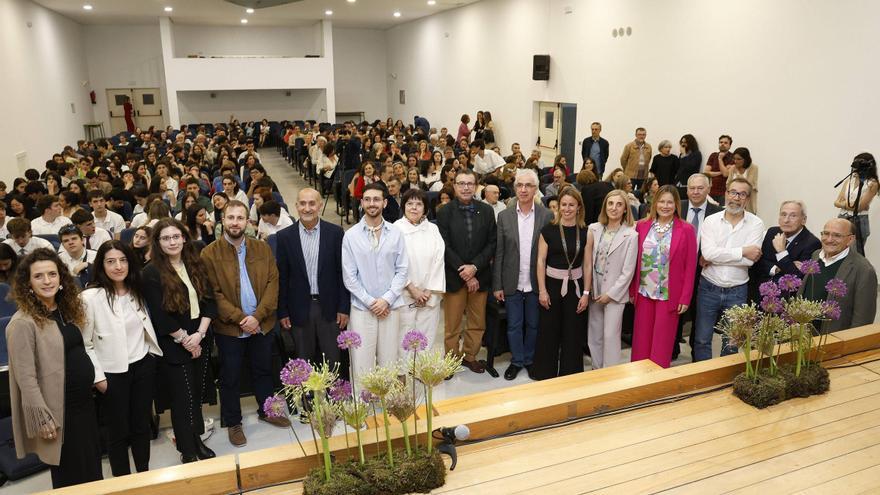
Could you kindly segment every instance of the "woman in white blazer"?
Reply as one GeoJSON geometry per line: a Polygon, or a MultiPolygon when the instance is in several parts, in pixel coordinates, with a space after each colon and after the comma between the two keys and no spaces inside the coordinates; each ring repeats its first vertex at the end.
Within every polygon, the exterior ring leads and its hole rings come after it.
{"type": "Polygon", "coordinates": [[[140,266],[137,257],[130,246],[118,240],[104,242],[97,252],[94,267],[94,282],[82,294],[86,310],[86,322],[82,330],[85,347],[95,369],[95,386],[103,395],[101,402],[109,426],[108,455],[113,476],[130,475],[129,445],[137,472],[149,470],[151,427],[151,413],[156,367],[155,356],[163,355],[140,291],[140,266]]]}
{"type": "Polygon", "coordinates": [[[403,195],[401,199],[405,215],[393,224],[403,233],[408,260],[408,280],[402,295],[407,305],[400,309],[400,340],[409,331],[415,329],[427,335],[429,350],[434,344],[439,325],[442,295],[446,288],[444,259],[445,253],[445,244],[436,225],[427,220],[426,213],[428,204],[426,193],[418,189],[409,189],[403,195]]]}
{"type": "Polygon", "coordinates": [[[621,349],[621,330],[624,307],[629,300],[629,286],[634,274],[638,250],[638,234],[633,227],[634,223],[626,192],[618,189],[608,193],[603,202],[598,222],[591,224],[588,228],[587,251],[591,266],[589,270],[592,299],[589,306],[588,341],[593,369],[602,368],[619,364],[621,349]]]}

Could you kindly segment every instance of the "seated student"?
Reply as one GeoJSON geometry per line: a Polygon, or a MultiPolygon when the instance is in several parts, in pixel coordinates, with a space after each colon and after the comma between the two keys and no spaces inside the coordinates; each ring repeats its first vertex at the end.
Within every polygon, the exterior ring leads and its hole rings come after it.
{"type": "Polygon", "coordinates": [[[138,214],[143,212],[146,205],[146,200],[149,195],[148,189],[142,185],[137,185],[132,188],[132,194],[134,198],[135,202],[133,205],[132,213],[133,217],[138,214]]]}
{"type": "Polygon", "coordinates": [[[96,251],[90,249],[86,249],[85,245],[83,232],[75,225],[68,225],[61,228],[58,232],[61,242],[61,248],[59,251],[59,258],[67,267],[70,272],[75,278],[79,277],[82,279],[94,262],[96,255],[96,251]]]}
{"type": "Polygon", "coordinates": [[[4,243],[0,243],[0,283],[11,285],[19,259],[12,247],[4,243]]]}
{"type": "Polygon", "coordinates": [[[258,226],[259,238],[265,240],[271,235],[293,224],[293,222],[288,215],[282,215],[280,206],[275,200],[270,200],[265,202],[259,207],[260,221],[258,226]]]}
{"type": "Polygon", "coordinates": [[[103,243],[112,239],[112,236],[104,228],[96,227],[92,213],[82,209],[75,211],[71,218],[72,224],[78,227],[81,232],[82,232],[86,249],[97,251],[103,243]]]}
{"type": "Polygon", "coordinates": [[[107,196],[107,209],[120,215],[126,223],[130,222],[133,215],[133,208],[130,206],[133,201],[133,195],[126,191],[120,188],[114,188],[107,196]],[[125,207],[127,203],[128,208],[125,207]]]}
{"type": "Polygon", "coordinates": [[[0,199],[0,239],[6,239],[9,233],[8,230],[6,211],[6,204],[0,199]]]}
{"type": "Polygon", "coordinates": [[[57,196],[51,195],[47,195],[40,198],[36,206],[37,210],[41,215],[31,220],[31,227],[34,235],[53,235],[57,234],[60,228],[71,223],[70,219],[61,215],[62,210],[59,202],[57,196]]]}
{"type": "Polygon", "coordinates": [[[195,196],[198,204],[205,208],[208,213],[212,213],[214,208],[211,199],[204,194],[201,188],[199,179],[193,177],[189,177],[184,180],[185,188],[185,194],[195,196]]]}
{"type": "Polygon", "coordinates": [[[110,211],[107,207],[107,197],[105,193],[99,190],[93,190],[88,193],[89,206],[91,206],[94,219],[96,226],[104,229],[114,237],[118,239],[120,232],[126,228],[126,223],[120,214],[110,211]]]}
{"type": "Polygon", "coordinates": [[[25,218],[16,217],[7,222],[10,238],[2,242],[11,246],[16,253],[20,258],[30,253],[39,248],[47,248],[54,251],[52,243],[44,239],[37,237],[33,237],[30,221],[25,218]]]}

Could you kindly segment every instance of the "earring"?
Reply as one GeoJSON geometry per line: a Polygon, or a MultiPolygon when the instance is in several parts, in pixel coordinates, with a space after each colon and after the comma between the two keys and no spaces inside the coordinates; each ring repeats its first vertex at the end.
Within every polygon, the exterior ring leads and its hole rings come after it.
{"type": "Polygon", "coordinates": [[[32,288],[27,290],[29,291],[28,292],[31,294],[35,293],[34,292],[32,288]]]}
{"type": "Polygon", "coordinates": [[[61,285],[59,285],[58,290],[61,291],[63,290],[63,286],[61,285]]]}

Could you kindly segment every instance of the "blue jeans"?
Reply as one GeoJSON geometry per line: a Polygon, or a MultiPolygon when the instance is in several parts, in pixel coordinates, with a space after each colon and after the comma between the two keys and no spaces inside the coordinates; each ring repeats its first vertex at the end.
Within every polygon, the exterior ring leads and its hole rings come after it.
{"type": "Polygon", "coordinates": [[[539,307],[537,293],[533,291],[529,292],[516,291],[515,293],[505,296],[505,305],[507,316],[507,333],[512,356],[510,364],[521,367],[530,366],[533,362],[536,341],[539,321],[539,307]]]}
{"type": "Polygon", "coordinates": [[[271,374],[272,354],[272,349],[274,338],[274,330],[266,334],[258,333],[246,338],[239,338],[219,334],[215,334],[215,339],[219,352],[220,360],[219,385],[222,424],[227,427],[238,425],[242,422],[239,385],[243,361],[246,353],[250,363],[252,388],[258,407],[258,415],[263,416],[262,406],[267,397],[273,393],[273,383],[271,374]]]}
{"type": "MultiPolygon", "coordinates": [[[[747,303],[747,284],[726,288],[716,286],[701,276],[698,289],[693,356],[695,362],[712,359],[712,340],[715,326],[726,309],[747,303]]],[[[737,353],[739,349],[730,345],[726,336],[722,336],[722,347],[721,356],[737,353]]]]}

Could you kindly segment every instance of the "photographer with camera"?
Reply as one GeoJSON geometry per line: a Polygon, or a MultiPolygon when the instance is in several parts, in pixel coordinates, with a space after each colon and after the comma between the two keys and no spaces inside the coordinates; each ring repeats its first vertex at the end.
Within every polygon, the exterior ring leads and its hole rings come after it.
{"type": "Polygon", "coordinates": [[[868,214],[870,206],[880,187],[877,171],[876,162],[872,154],[866,152],[858,155],[854,158],[850,175],[843,181],[842,186],[834,205],[840,209],[839,218],[849,219],[853,224],[856,237],[856,247],[859,253],[864,255],[865,249],[865,243],[870,233],[868,214]]]}

